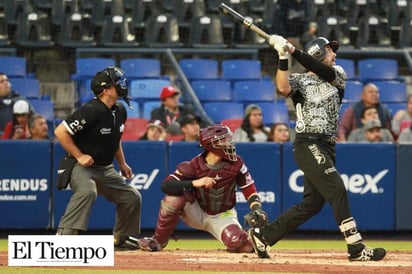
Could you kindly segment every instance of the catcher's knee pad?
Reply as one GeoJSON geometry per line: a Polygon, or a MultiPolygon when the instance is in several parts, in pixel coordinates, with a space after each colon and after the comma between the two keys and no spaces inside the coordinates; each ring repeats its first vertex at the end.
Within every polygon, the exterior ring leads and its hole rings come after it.
{"type": "Polygon", "coordinates": [[[249,253],[253,251],[253,247],[249,239],[248,233],[238,226],[238,225],[233,224],[224,228],[221,235],[222,242],[223,242],[229,252],[240,253],[249,253]]]}
{"type": "Polygon", "coordinates": [[[172,196],[166,195],[164,199],[161,202],[161,204],[155,231],[154,237],[162,246],[166,246],[169,238],[175,229],[179,221],[182,210],[185,206],[186,200],[184,196],[172,196]]]}

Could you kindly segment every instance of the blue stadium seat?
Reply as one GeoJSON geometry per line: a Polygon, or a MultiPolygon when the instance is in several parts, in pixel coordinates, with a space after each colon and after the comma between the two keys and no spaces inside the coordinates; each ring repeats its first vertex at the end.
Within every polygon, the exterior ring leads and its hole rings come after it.
{"type": "Polygon", "coordinates": [[[346,83],[345,92],[343,100],[343,102],[356,102],[360,100],[363,87],[363,84],[359,81],[347,81],[346,83]]]}
{"type": "Polygon", "coordinates": [[[380,101],[383,103],[406,103],[407,101],[407,88],[405,83],[404,82],[394,81],[375,81],[374,83],[378,88],[379,89],[380,101]]]}
{"type": "Polygon", "coordinates": [[[151,118],[151,113],[153,110],[154,109],[160,107],[162,103],[160,100],[156,100],[158,101],[148,101],[143,103],[143,118],[150,120],[151,118]]]}
{"type": "Polygon", "coordinates": [[[356,79],[355,62],[354,60],[341,58],[337,58],[336,60],[336,64],[342,66],[346,73],[347,77],[348,80],[355,79],[356,79]]]}
{"type": "Polygon", "coordinates": [[[141,116],[140,106],[138,102],[131,100],[130,102],[130,106],[134,109],[131,109],[123,99],[119,99],[118,102],[122,103],[125,106],[127,113],[128,118],[140,118],[141,116]]]}
{"type": "Polygon", "coordinates": [[[97,72],[102,70],[108,67],[117,65],[116,64],[116,62],[114,58],[92,57],[88,58],[80,58],[76,59],[76,72],[72,77],[73,80],[79,79],[92,78],[97,72]]]}
{"type": "Polygon", "coordinates": [[[33,99],[29,99],[29,100],[33,107],[36,113],[37,113],[41,114],[47,119],[45,120],[54,121],[55,117],[54,112],[54,106],[53,102],[49,100],[33,99]]]}
{"type": "Polygon", "coordinates": [[[242,118],[244,114],[243,105],[243,104],[235,102],[207,102],[209,103],[204,103],[203,106],[205,111],[208,115],[215,123],[219,123],[223,120],[231,118],[242,118]]]}
{"type": "Polygon", "coordinates": [[[261,62],[258,60],[250,60],[232,59],[222,60],[222,78],[229,80],[241,80],[260,79],[262,78],[261,71],[261,62]]]}
{"type": "Polygon", "coordinates": [[[181,68],[186,77],[190,80],[205,79],[215,79],[219,78],[219,70],[218,61],[211,59],[204,59],[190,58],[188,59],[181,59],[179,62],[181,68]]]}
{"type": "Polygon", "coordinates": [[[199,100],[202,102],[215,101],[230,101],[232,98],[232,94],[231,85],[230,81],[224,80],[196,80],[191,82],[192,87],[199,100]]]}
{"type": "Polygon", "coordinates": [[[233,98],[237,101],[243,103],[244,105],[251,102],[255,102],[264,101],[271,102],[275,101],[275,91],[276,89],[274,84],[272,81],[262,80],[251,80],[249,81],[238,81],[234,82],[233,98]]]}
{"type": "Polygon", "coordinates": [[[289,115],[288,108],[285,102],[264,102],[256,104],[261,107],[262,111],[263,119],[263,123],[266,125],[271,125],[275,123],[282,122],[288,124],[289,124],[289,115]]]}
{"type": "Polygon", "coordinates": [[[382,103],[387,106],[390,111],[392,116],[398,111],[402,109],[407,109],[407,103],[382,103]]]}
{"type": "Polygon", "coordinates": [[[340,119],[343,117],[344,113],[347,109],[349,107],[354,104],[352,103],[354,102],[343,102],[341,106],[340,115],[339,114],[340,119]]]}
{"type": "Polygon", "coordinates": [[[7,74],[8,77],[26,77],[27,72],[26,71],[26,61],[25,57],[11,57],[1,56],[0,59],[0,71],[7,74]]]}
{"type": "Polygon", "coordinates": [[[152,100],[159,100],[162,88],[171,84],[170,81],[162,79],[140,79],[136,80],[131,80],[129,87],[129,93],[133,100],[141,101],[152,100]]]}
{"type": "Polygon", "coordinates": [[[127,58],[129,59],[123,59],[120,63],[120,67],[124,70],[125,76],[128,80],[139,78],[161,78],[161,67],[159,59],[147,58],[127,58]]]}
{"type": "Polygon", "coordinates": [[[367,59],[363,59],[358,61],[359,76],[360,81],[364,82],[368,81],[379,80],[399,80],[398,69],[398,63],[396,59],[374,58],[369,58],[367,59]]]}
{"type": "Polygon", "coordinates": [[[41,98],[40,89],[40,84],[38,80],[33,78],[11,78],[9,79],[10,81],[12,86],[12,90],[16,91],[21,95],[29,99],[39,99],[41,98]]]}

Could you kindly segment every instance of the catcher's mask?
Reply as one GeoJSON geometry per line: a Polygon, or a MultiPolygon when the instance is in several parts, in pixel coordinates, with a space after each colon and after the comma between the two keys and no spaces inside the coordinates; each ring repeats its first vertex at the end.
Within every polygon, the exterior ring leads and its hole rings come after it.
{"type": "Polygon", "coordinates": [[[232,133],[228,127],[224,125],[214,124],[200,130],[199,140],[200,142],[200,146],[206,150],[212,152],[226,160],[233,161],[237,161],[236,148],[232,141],[232,133]]]}
{"type": "Polygon", "coordinates": [[[123,98],[124,101],[130,106],[130,98],[128,94],[128,90],[127,81],[124,76],[124,72],[120,68],[116,67],[109,67],[97,73],[94,77],[91,82],[91,88],[95,95],[100,94],[104,89],[109,87],[114,86],[119,97],[123,98]]]}
{"type": "Polygon", "coordinates": [[[337,52],[339,48],[339,43],[336,41],[330,41],[327,39],[323,37],[319,37],[312,40],[305,45],[304,50],[307,53],[316,59],[320,61],[321,61],[325,58],[326,54],[325,46],[330,46],[333,52],[337,52]]]}

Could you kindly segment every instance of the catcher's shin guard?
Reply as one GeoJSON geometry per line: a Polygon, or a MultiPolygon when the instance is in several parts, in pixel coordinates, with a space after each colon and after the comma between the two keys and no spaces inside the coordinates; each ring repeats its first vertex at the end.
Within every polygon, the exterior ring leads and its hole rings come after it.
{"type": "Polygon", "coordinates": [[[224,228],[224,229],[221,234],[221,239],[224,244],[227,248],[228,253],[229,252],[238,253],[249,253],[253,251],[253,246],[250,241],[248,235],[248,233],[235,224],[233,224],[224,228]]]}
{"type": "Polygon", "coordinates": [[[179,221],[181,214],[186,202],[186,198],[183,196],[172,196],[166,195],[161,202],[161,206],[159,212],[158,218],[154,235],[154,239],[156,239],[160,244],[163,248],[167,245],[169,238],[175,229],[179,221]]]}

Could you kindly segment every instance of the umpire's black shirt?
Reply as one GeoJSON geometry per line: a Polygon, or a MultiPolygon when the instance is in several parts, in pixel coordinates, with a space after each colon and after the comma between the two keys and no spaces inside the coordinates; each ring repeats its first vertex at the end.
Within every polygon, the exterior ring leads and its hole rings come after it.
{"type": "Polygon", "coordinates": [[[74,112],[66,119],[63,122],[70,134],[71,134],[75,144],[85,154],[91,155],[94,160],[94,164],[103,166],[111,164],[113,161],[115,152],[118,150],[121,136],[124,129],[124,124],[127,118],[127,114],[125,108],[122,104],[117,103],[110,109],[102,102],[98,99],[95,98],[82,106],[74,112]]]}

